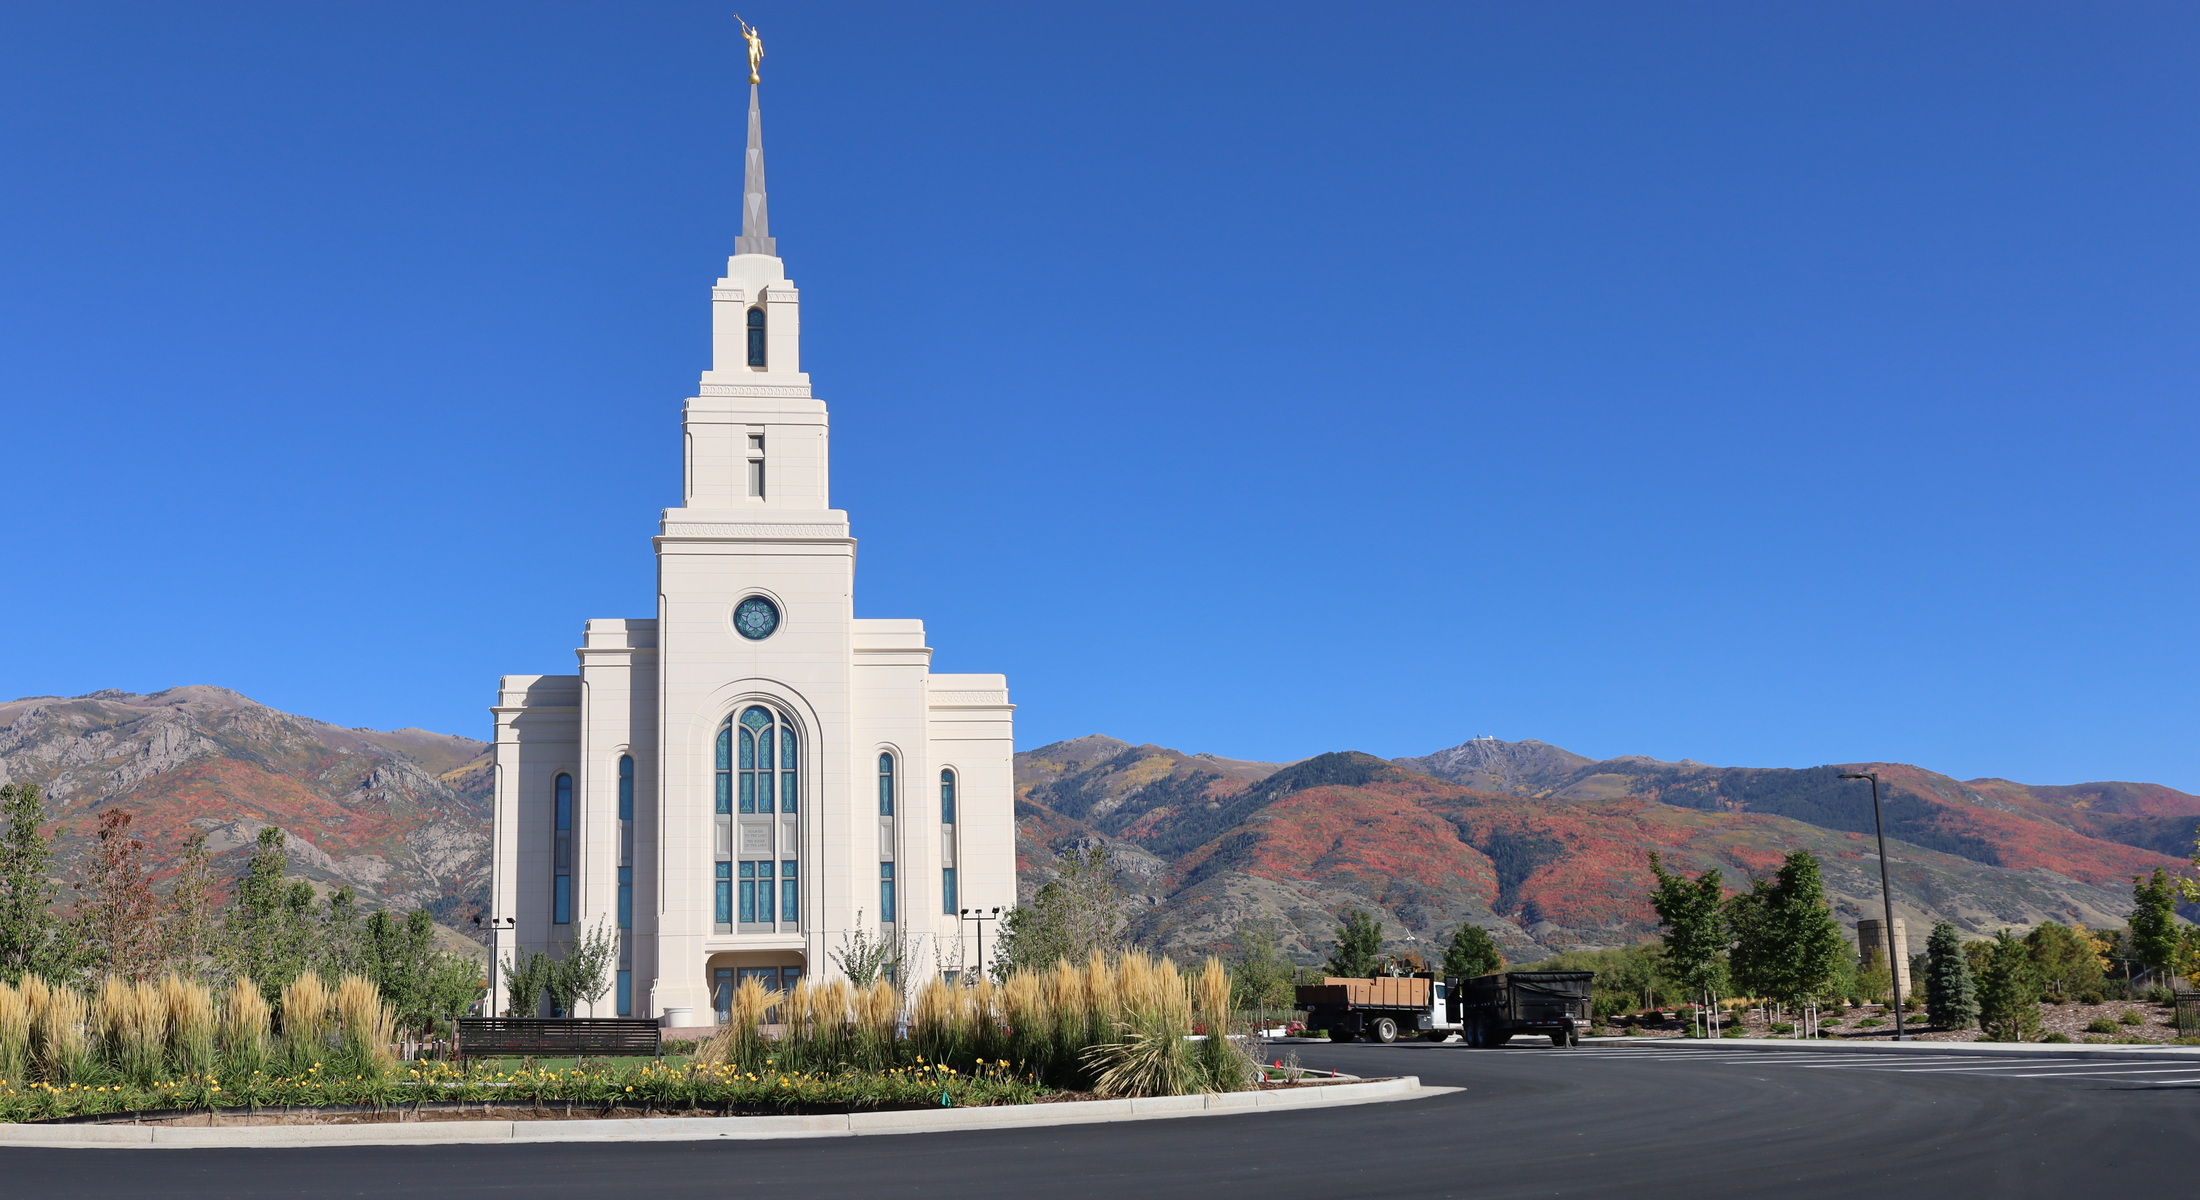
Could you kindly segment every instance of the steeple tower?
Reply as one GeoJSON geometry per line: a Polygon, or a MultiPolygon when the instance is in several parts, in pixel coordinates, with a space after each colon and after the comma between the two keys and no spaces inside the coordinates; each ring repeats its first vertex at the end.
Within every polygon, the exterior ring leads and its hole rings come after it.
{"type": "Polygon", "coordinates": [[[769,236],[758,83],[752,80],[749,107],[745,164],[742,229],[736,243],[735,253],[776,256],[775,238],[769,236]]]}

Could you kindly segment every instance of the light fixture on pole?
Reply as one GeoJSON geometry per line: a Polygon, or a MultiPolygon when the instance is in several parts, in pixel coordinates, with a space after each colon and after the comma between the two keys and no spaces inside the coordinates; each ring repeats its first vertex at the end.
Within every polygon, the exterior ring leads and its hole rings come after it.
{"type": "Polygon", "coordinates": [[[1868,780],[1871,786],[1882,886],[1884,924],[1881,942],[1888,967],[1893,998],[1897,1042],[1910,1040],[1905,1030],[1902,1005],[1904,998],[1900,985],[1901,971],[1895,960],[1894,921],[1879,789],[1879,778],[1876,772],[1842,773],[1839,777],[1846,780],[1868,780]]]}
{"type": "Polygon", "coordinates": [[[973,908],[962,908],[959,915],[962,919],[977,922],[977,968],[982,976],[985,971],[985,959],[983,951],[983,921],[1000,920],[1001,909],[998,905],[989,910],[973,908]]]}

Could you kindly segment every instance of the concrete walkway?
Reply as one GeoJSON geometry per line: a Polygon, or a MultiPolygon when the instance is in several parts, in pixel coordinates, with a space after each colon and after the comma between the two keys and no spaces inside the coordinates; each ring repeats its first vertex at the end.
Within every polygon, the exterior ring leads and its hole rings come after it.
{"type": "Polygon", "coordinates": [[[1277,1091],[832,1115],[554,1120],[450,1120],[382,1124],[215,1127],[112,1125],[0,1125],[0,1147],[177,1149],[513,1143],[801,1139],[1073,1125],[1292,1110],[1397,1101],[1453,1093],[1459,1088],[1423,1087],[1416,1076],[1277,1091]]]}

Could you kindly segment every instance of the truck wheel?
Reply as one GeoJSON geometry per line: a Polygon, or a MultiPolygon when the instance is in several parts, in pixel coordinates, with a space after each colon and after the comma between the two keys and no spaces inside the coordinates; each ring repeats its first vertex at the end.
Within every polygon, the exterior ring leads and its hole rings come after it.
{"type": "Polygon", "coordinates": [[[1381,1044],[1391,1044],[1396,1041],[1397,1033],[1397,1024],[1392,1018],[1379,1018],[1373,1023],[1372,1040],[1381,1044]]]}

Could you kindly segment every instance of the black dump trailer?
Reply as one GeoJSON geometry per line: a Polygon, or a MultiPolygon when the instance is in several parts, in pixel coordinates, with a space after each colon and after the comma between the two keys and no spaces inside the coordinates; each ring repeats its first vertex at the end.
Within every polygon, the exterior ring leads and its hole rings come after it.
{"type": "Polygon", "coordinates": [[[1504,1046],[1514,1034],[1548,1034],[1554,1047],[1572,1046],[1591,1021],[1590,997],[1593,971],[1512,971],[1466,979],[1452,990],[1453,1020],[1460,1027],[1464,1043],[1480,1048],[1504,1046]]]}

